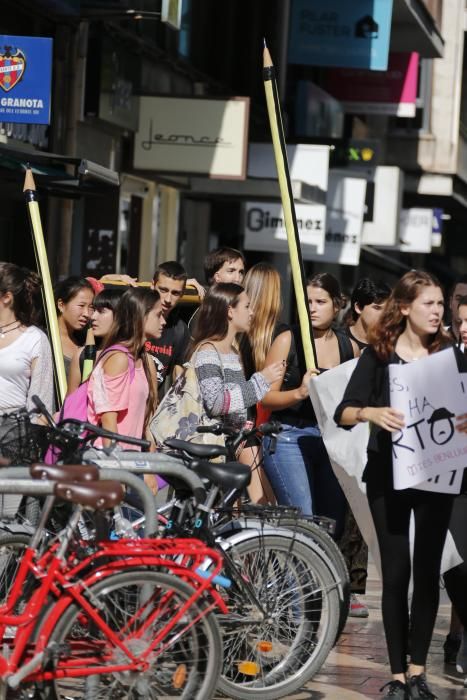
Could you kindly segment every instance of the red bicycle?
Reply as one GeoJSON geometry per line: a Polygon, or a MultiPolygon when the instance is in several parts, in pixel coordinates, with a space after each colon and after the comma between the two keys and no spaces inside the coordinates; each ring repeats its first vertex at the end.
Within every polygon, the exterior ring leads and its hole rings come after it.
{"type": "Polygon", "coordinates": [[[42,521],[24,553],[5,604],[0,607],[0,638],[3,642],[0,657],[0,698],[6,699],[10,689],[21,689],[26,698],[32,686],[46,700],[101,700],[105,698],[137,700],[173,698],[206,700],[214,694],[222,664],[222,642],[214,610],[227,611],[224,602],[213,586],[222,568],[222,557],[199,541],[186,539],[102,542],[90,553],[69,548],[83,509],[102,511],[115,507],[123,498],[123,489],[118,482],[88,481],[96,477],[97,467],[80,465],[79,468],[51,466],[50,471],[64,479],[55,483],[54,496],[76,505],[62,538],[40,553],[38,545],[42,538],[42,521]]]}

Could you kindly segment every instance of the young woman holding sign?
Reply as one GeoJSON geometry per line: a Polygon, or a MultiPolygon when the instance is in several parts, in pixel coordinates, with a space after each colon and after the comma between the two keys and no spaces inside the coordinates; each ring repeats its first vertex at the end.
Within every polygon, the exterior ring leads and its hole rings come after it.
{"type": "Polygon", "coordinates": [[[337,279],[328,273],[319,273],[307,281],[308,302],[317,355],[318,370],[306,370],[302,341],[297,328],[281,324],[275,329],[273,341],[266,358],[266,363],[278,360],[285,362],[286,370],[284,377],[274,383],[262,402],[264,406],[272,411],[272,418],[281,422],[284,428],[277,438],[274,451],[270,450],[271,439],[266,437],[263,443],[265,469],[279,504],[300,507],[304,515],[322,515],[336,520],[335,538],[339,540],[343,531],[347,506],[345,496],[333,471],[323,442],[314,410],[309,398],[308,385],[312,376],[354,358],[359,354],[358,346],[351,341],[346,334],[332,327],[338,314],[343,307],[343,299],[337,279]]]}
{"type": "MultiPolygon", "coordinates": [[[[427,356],[452,344],[442,325],[444,306],[443,292],[437,280],[426,272],[410,271],[403,276],[391,293],[379,322],[374,328],[370,338],[370,347],[362,354],[347,387],[343,400],[336,410],[335,419],[339,425],[350,428],[360,422],[370,422],[372,426],[368,447],[368,459],[363,478],[366,482],[368,499],[378,537],[381,556],[383,584],[382,613],[393,679],[384,688],[388,697],[404,700],[411,698],[437,699],[426,682],[425,665],[439,603],[439,579],[442,553],[451,513],[453,499],[451,495],[414,489],[394,490],[392,478],[392,453],[391,434],[405,427],[405,415],[390,407],[389,394],[388,365],[392,363],[407,363],[427,356]],[[412,567],[410,554],[409,525],[412,511],[415,519],[415,541],[412,567]],[[414,586],[410,614],[408,607],[408,591],[412,569],[414,586]],[[410,664],[406,659],[410,652],[410,664]]],[[[467,431],[467,420],[459,416],[458,429],[467,431]]],[[[460,368],[464,372],[463,359],[459,353],[458,360],[460,368]]]]}

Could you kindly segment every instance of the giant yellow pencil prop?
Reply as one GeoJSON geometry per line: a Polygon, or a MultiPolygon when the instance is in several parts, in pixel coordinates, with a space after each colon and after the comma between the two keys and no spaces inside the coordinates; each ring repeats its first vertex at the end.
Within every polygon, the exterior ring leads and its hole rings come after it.
{"type": "Polygon", "coordinates": [[[84,359],[82,371],[81,376],[81,381],[83,382],[88,379],[93,369],[96,358],[96,348],[94,335],[91,325],[87,331],[85,344],[84,349],[84,359]]]}
{"type": "Polygon", "coordinates": [[[36,198],[36,189],[32,172],[29,167],[26,171],[23,190],[26,200],[33,240],[38,272],[42,280],[42,291],[47,325],[52,347],[56,384],[60,401],[63,402],[67,389],[67,383],[55,303],[43,233],[38,202],[36,198]]]}
{"type": "Polygon", "coordinates": [[[274,68],[269,51],[265,45],[263,56],[263,77],[270,125],[283,210],[290,258],[293,282],[305,359],[307,370],[317,367],[316,351],[314,343],[310,315],[308,309],[305,274],[301,254],[300,243],[286,150],[279,98],[275,78],[274,68]]]}

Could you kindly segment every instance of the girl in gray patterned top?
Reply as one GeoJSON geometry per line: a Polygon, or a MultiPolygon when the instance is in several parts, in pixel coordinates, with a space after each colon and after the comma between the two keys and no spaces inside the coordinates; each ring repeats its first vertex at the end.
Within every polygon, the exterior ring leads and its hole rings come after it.
{"type": "Polygon", "coordinates": [[[265,367],[261,372],[256,372],[247,382],[234,340],[238,333],[246,333],[249,329],[252,316],[248,296],[241,286],[233,283],[220,283],[211,287],[201,305],[194,331],[192,359],[199,382],[207,414],[212,417],[228,417],[239,427],[244,424],[247,418],[247,409],[262,399],[269,390],[271,384],[283,378],[285,367],[281,361],[275,362],[265,367]]]}

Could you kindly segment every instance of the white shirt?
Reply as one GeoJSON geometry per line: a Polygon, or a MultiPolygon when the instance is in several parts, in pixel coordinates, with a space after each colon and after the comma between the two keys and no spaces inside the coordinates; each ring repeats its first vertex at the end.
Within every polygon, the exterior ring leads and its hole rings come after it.
{"type": "MultiPolygon", "coordinates": [[[[50,346],[47,338],[41,330],[34,326],[30,326],[9,345],[0,349],[0,412],[9,412],[27,406],[32,375],[32,363],[35,358],[46,359],[44,355],[50,354],[50,346]]],[[[50,405],[50,400],[47,395],[46,403],[50,405]]],[[[52,384],[52,376],[48,380],[52,384]]],[[[46,397],[41,396],[42,400],[46,397]]]]}

